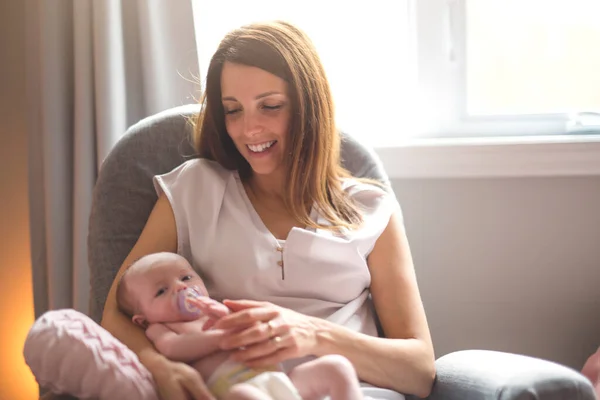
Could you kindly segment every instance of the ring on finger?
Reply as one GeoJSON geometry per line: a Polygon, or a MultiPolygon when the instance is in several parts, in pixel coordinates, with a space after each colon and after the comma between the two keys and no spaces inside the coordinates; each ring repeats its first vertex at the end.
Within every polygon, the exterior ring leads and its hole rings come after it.
{"type": "Polygon", "coordinates": [[[280,336],[276,336],[272,338],[271,341],[275,346],[278,349],[282,347],[282,338],[280,336]]]}
{"type": "Polygon", "coordinates": [[[274,336],[275,324],[274,320],[271,320],[267,323],[268,327],[269,336],[272,337],[274,336]]]}

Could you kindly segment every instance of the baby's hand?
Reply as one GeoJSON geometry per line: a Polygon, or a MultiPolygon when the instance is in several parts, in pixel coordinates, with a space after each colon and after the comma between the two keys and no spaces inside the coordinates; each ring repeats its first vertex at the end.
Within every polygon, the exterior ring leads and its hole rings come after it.
{"type": "Polygon", "coordinates": [[[200,309],[200,311],[208,318],[202,328],[203,330],[207,330],[211,328],[216,322],[216,321],[230,313],[230,310],[226,306],[219,302],[215,300],[205,296],[189,300],[200,309]]]}

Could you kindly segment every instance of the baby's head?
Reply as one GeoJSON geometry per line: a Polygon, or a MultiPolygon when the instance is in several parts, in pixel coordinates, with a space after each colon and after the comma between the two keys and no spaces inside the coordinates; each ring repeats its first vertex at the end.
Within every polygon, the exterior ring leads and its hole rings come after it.
{"type": "Polygon", "coordinates": [[[199,289],[202,295],[207,295],[207,290],[202,280],[189,264],[186,259],[176,254],[163,252],[147,255],[135,261],[121,277],[117,286],[117,302],[120,310],[125,314],[132,317],[133,322],[143,327],[151,323],[161,323],[185,321],[194,317],[186,318],[179,310],[177,303],[177,296],[180,291],[193,286],[199,289]]]}

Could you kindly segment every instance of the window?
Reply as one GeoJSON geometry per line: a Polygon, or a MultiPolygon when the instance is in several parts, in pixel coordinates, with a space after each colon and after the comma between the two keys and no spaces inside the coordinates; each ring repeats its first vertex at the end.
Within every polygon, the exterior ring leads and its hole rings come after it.
{"type": "Polygon", "coordinates": [[[283,19],[295,24],[309,35],[315,45],[323,63],[333,92],[338,126],[343,130],[374,146],[388,144],[411,132],[407,122],[414,104],[415,58],[411,53],[410,4],[409,0],[335,1],[321,0],[285,1],[262,0],[250,1],[245,0],[215,1],[206,2],[194,0],[194,15],[201,77],[204,78],[210,58],[226,32],[247,23],[264,20],[283,19]]]}
{"type": "Polygon", "coordinates": [[[261,0],[251,1],[237,0],[208,2],[193,0],[196,31],[201,75],[205,73],[209,60],[219,41],[227,31],[249,22],[272,19],[284,19],[296,24],[310,36],[318,50],[328,75],[336,104],[337,121],[340,128],[375,147],[392,146],[416,136],[488,136],[560,134],[567,132],[595,131],[600,125],[595,112],[600,112],[600,39],[600,0],[547,1],[541,0],[380,0],[343,2],[322,0],[286,1],[261,0]]]}
{"type": "Polygon", "coordinates": [[[487,135],[530,135],[593,132],[600,133],[600,122],[595,112],[600,112],[600,44],[600,25],[597,17],[600,13],[600,1],[594,0],[552,1],[536,0],[418,0],[417,12],[419,16],[418,39],[420,86],[425,89],[423,104],[430,104],[432,123],[428,131],[434,135],[472,136],[487,135]]]}
{"type": "Polygon", "coordinates": [[[467,13],[467,72],[467,109],[470,115],[551,114],[588,110],[600,110],[600,50],[600,22],[600,2],[586,0],[554,1],[506,1],[477,0],[468,2],[467,13]]]}

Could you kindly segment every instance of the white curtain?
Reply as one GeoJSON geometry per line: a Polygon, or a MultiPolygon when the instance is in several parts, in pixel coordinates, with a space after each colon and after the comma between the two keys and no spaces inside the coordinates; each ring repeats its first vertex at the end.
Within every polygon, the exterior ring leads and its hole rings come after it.
{"type": "Polygon", "coordinates": [[[89,284],[86,244],[92,189],[103,159],[129,126],[145,117],[172,107],[194,102],[200,93],[197,85],[198,70],[191,1],[185,0],[27,0],[27,72],[29,111],[29,176],[32,267],[36,317],[49,309],[74,308],[83,312],[88,312],[89,284]]]}

